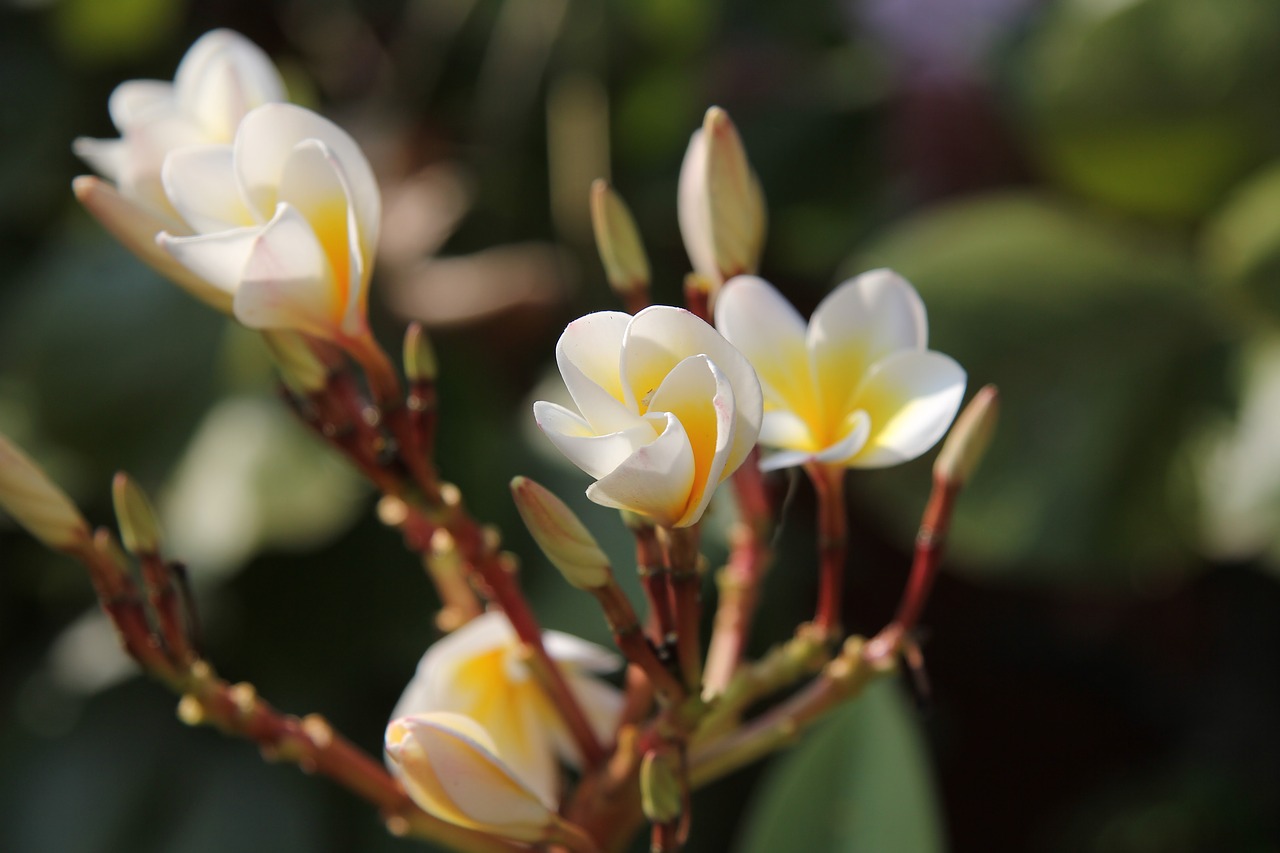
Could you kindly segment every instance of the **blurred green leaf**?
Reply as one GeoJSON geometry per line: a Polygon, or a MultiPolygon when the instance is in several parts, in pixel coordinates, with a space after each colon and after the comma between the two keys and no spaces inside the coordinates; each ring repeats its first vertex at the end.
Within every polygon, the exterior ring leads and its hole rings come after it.
{"type": "Polygon", "coordinates": [[[1207,224],[1203,245],[1206,265],[1210,273],[1224,282],[1242,288],[1252,305],[1260,306],[1269,311],[1273,319],[1280,318],[1280,164],[1273,164],[1235,190],[1222,208],[1207,224]]]}
{"type": "Polygon", "coordinates": [[[1252,0],[1130,0],[1101,3],[1090,0],[1069,0],[1052,8],[1030,39],[1015,72],[1032,124],[1032,141],[1044,166],[1067,186],[1121,209],[1160,218],[1187,219],[1205,213],[1231,184],[1277,149],[1274,103],[1280,95],[1280,53],[1273,48],[1280,38],[1280,5],[1252,0]]]}
{"type": "MultiPolygon", "coordinates": [[[[993,573],[1018,573],[1023,579],[1133,580],[1114,569],[1124,564],[1133,575],[1155,568],[1176,568],[1186,557],[1194,500],[1176,487],[1182,470],[1181,448],[1188,429],[1223,393],[1223,364],[1212,307],[1198,288],[1190,258],[1177,243],[1124,228],[1064,204],[1029,194],[993,196],[934,209],[892,229],[859,255],[851,271],[887,265],[917,285],[931,318],[930,347],[954,356],[968,370],[971,389],[992,381],[1001,388],[1002,412],[995,440],[974,481],[961,498],[951,541],[957,561],[993,573]]],[[[914,468],[858,473],[850,482],[881,506],[893,500],[903,542],[909,541],[929,483],[924,460],[914,468]]]]}
{"type": "Polygon", "coordinates": [[[826,853],[928,853],[945,850],[944,832],[927,753],[913,711],[895,682],[885,679],[874,682],[858,700],[840,710],[765,776],[737,848],[742,853],[771,853],[783,850],[822,851],[826,853]]]}
{"type": "Polygon", "coordinates": [[[54,19],[55,33],[63,49],[68,55],[81,62],[115,62],[126,61],[170,42],[177,32],[183,13],[182,4],[176,0],[64,0],[58,4],[54,19]]]}

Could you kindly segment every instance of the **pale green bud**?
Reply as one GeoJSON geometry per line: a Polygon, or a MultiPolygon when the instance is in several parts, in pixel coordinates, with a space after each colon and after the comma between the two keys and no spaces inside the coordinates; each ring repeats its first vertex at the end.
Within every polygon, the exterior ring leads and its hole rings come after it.
{"type": "Polygon", "coordinates": [[[409,325],[405,333],[403,356],[405,374],[410,382],[433,382],[438,376],[438,365],[434,349],[429,338],[420,324],[415,322],[409,325]]]}
{"type": "Polygon", "coordinates": [[[321,391],[327,386],[329,372],[328,368],[311,347],[305,336],[295,332],[280,330],[263,331],[263,338],[284,382],[293,392],[304,397],[321,391]]]}
{"type": "Polygon", "coordinates": [[[145,493],[127,474],[120,472],[114,477],[112,489],[114,506],[122,542],[127,550],[134,555],[153,554],[159,552],[161,536],[155,512],[145,493]]]}
{"type": "Polygon", "coordinates": [[[66,549],[89,540],[89,526],[67,495],[53,483],[33,461],[0,434],[0,506],[33,536],[53,549],[66,549]]]}
{"type": "Polygon", "coordinates": [[[683,810],[683,793],[677,758],[673,753],[652,751],[645,754],[640,769],[640,783],[643,814],[650,822],[661,824],[669,823],[679,818],[683,810]]]}
{"type": "Polygon", "coordinates": [[[590,205],[593,229],[598,250],[609,282],[614,291],[621,295],[648,288],[651,275],[649,263],[633,216],[619,194],[604,179],[597,179],[591,186],[590,205]]]}
{"type": "Polygon", "coordinates": [[[992,439],[998,417],[999,397],[996,385],[987,385],[980,389],[955,421],[934,464],[934,476],[949,485],[960,486],[967,482],[976,469],[992,439]]]}
{"type": "Polygon", "coordinates": [[[611,577],[608,559],[592,535],[572,511],[555,495],[537,483],[525,477],[515,477],[510,486],[518,510],[529,531],[543,552],[573,587],[586,590],[605,586],[611,577]]]}

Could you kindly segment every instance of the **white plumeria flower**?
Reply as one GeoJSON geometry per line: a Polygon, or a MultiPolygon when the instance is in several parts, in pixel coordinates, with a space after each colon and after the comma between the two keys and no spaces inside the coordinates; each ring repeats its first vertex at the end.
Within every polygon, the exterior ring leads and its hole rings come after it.
{"type": "Polygon", "coordinates": [[[706,113],[702,127],[692,135],[680,172],[678,190],[678,220],[685,247],[695,271],[717,286],[738,273],[755,273],[763,246],[766,223],[764,195],[757,177],[751,167],[737,130],[725,111],[713,106],[706,113]]]}
{"type": "Polygon", "coordinates": [[[501,756],[500,748],[488,730],[469,716],[447,712],[434,712],[393,719],[385,734],[385,751],[388,762],[412,799],[428,813],[454,824],[528,842],[544,841],[558,821],[554,808],[530,788],[501,756]]]}
{"type": "MultiPolygon", "coordinates": [[[[479,724],[492,740],[490,750],[546,807],[555,810],[560,789],[557,757],[577,767],[581,756],[560,715],[530,673],[520,641],[503,613],[489,612],[473,620],[429,648],[393,712],[392,719],[441,711],[464,715],[479,724]]],[[[567,634],[549,631],[542,636],[549,656],[559,664],[567,681],[598,737],[605,742],[612,740],[622,707],[621,692],[593,675],[618,669],[619,659],[608,650],[567,634]]]]}
{"type": "Polygon", "coordinates": [[[380,193],[370,165],[355,141],[336,124],[300,106],[275,103],[257,107],[243,118],[231,145],[188,146],[169,153],[161,174],[168,199],[194,233],[193,237],[164,232],[156,238],[161,247],[186,269],[231,298],[235,317],[249,328],[298,331],[357,350],[369,343],[366,315],[367,291],[380,224],[380,193]]]}
{"type": "Polygon", "coordinates": [[[540,428],[569,460],[597,480],[586,491],[595,503],[643,514],[661,526],[686,527],[699,521],[716,487],[739,467],[754,446],[761,422],[762,400],[760,385],[747,359],[705,322],[685,310],[667,306],[651,306],[633,316],[618,312],[596,312],[570,323],[557,343],[557,364],[580,414],[550,402],[535,402],[534,415],[540,428]]]}
{"type": "Polygon", "coordinates": [[[116,87],[109,100],[110,116],[121,136],[112,140],[81,138],[75,141],[73,150],[107,181],[93,176],[78,176],[72,187],[86,208],[124,245],[163,274],[214,306],[230,313],[230,297],[191,275],[155,245],[155,235],[164,230],[179,234],[191,232],[166,197],[161,178],[163,164],[170,151],[190,145],[230,143],[243,116],[261,104],[287,100],[282,79],[266,53],[234,31],[219,29],[205,34],[193,44],[179,64],[173,81],[131,80],[116,87]]]}
{"type": "Polygon", "coordinates": [[[808,324],[772,286],[756,276],[740,276],[727,282],[714,309],[717,328],[751,360],[759,375],[765,398],[765,413],[760,434],[760,444],[777,450],[760,465],[766,471],[810,463],[873,469],[908,461],[926,452],[943,435],[954,418],[964,394],[966,373],[952,358],[927,349],[927,323],[924,305],[913,287],[895,272],[881,269],[865,273],[841,284],[819,304],[808,324]]]}

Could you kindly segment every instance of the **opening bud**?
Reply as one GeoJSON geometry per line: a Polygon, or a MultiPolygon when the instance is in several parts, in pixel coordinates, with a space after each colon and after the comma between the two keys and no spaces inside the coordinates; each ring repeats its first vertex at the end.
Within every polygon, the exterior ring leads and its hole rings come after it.
{"type": "Polygon", "coordinates": [[[134,555],[148,555],[158,553],[161,539],[160,530],[153,507],[142,489],[124,471],[116,474],[112,486],[113,501],[122,542],[127,550],[134,555]]]}
{"type": "Polygon", "coordinates": [[[517,777],[499,757],[489,733],[473,719],[456,713],[434,712],[392,720],[385,734],[386,757],[413,800],[425,811],[447,822],[531,843],[544,840],[553,834],[559,822],[550,805],[545,803],[517,777]]]}
{"type": "Polygon", "coordinates": [[[438,365],[435,353],[429,338],[420,324],[415,322],[409,325],[405,335],[403,357],[405,373],[410,382],[432,382],[438,377],[438,365]]]}
{"type": "Polygon", "coordinates": [[[992,439],[998,418],[999,396],[996,386],[987,384],[977,392],[974,397],[957,418],[949,433],[935,462],[934,473],[936,478],[950,485],[958,487],[967,482],[976,469],[992,439]]]}
{"type": "Polygon", "coordinates": [[[0,506],[33,536],[53,549],[69,549],[90,540],[89,526],[75,506],[63,491],[57,487],[37,465],[5,437],[0,434],[0,506]]]}
{"type": "Polygon", "coordinates": [[[695,271],[719,285],[735,275],[756,272],[763,245],[766,227],[765,199],[759,181],[751,167],[736,127],[723,109],[713,106],[706,113],[702,127],[693,134],[682,165],[678,191],[678,219],[685,246],[695,271]]]}
{"type": "Polygon", "coordinates": [[[598,250],[609,282],[614,291],[622,296],[648,289],[651,275],[649,263],[634,218],[619,194],[603,179],[597,179],[591,186],[590,205],[593,229],[598,250]]]}
{"type": "Polygon", "coordinates": [[[286,386],[297,395],[304,397],[323,391],[328,382],[329,369],[315,352],[305,336],[299,333],[281,330],[263,331],[263,338],[286,386]]]}
{"type": "Polygon", "coordinates": [[[516,477],[511,482],[510,488],[518,510],[526,526],[542,551],[573,587],[586,590],[599,588],[608,584],[611,578],[609,561],[592,535],[567,505],[543,486],[525,477],[516,477]]]}

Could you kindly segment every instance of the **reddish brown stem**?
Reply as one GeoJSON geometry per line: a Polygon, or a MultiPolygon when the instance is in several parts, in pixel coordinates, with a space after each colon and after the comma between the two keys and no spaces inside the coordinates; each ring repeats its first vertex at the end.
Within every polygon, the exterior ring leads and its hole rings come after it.
{"type": "Polygon", "coordinates": [[[646,524],[637,524],[631,527],[636,543],[636,557],[638,570],[649,608],[648,629],[652,642],[661,648],[674,636],[676,630],[674,614],[671,605],[670,579],[665,567],[655,528],[646,524]]]}
{"type": "Polygon", "coordinates": [[[815,628],[829,639],[837,639],[841,632],[841,614],[843,599],[843,584],[847,551],[847,527],[844,497],[844,483],[845,469],[840,466],[828,466],[815,463],[806,468],[815,488],[818,506],[818,540],[819,574],[818,599],[814,621],[815,628]]]}
{"type": "Polygon", "coordinates": [[[701,580],[698,570],[699,557],[697,527],[663,529],[663,549],[664,563],[669,571],[677,642],[677,658],[686,689],[695,696],[700,692],[702,677],[702,656],[700,634],[700,619],[701,615],[700,594],[701,580]]]}
{"type": "Polygon", "coordinates": [[[152,552],[138,555],[143,582],[147,592],[152,611],[155,615],[160,634],[175,664],[179,666],[189,665],[196,657],[189,641],[188,627],[185,623],[182,611],[183,604],[173,583],[173,569],[159,554],[152,552]]]}
{"type": "Polygon", "coordinates": [[[616,643],[628,661],[642,670],[653,687],[668,705],[683,699],[685,693],[684,686],[661,662],[641,630],[636,614],[620,588],[613,582],[591,590],[601,606],[616,643]]]}

